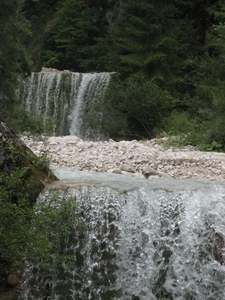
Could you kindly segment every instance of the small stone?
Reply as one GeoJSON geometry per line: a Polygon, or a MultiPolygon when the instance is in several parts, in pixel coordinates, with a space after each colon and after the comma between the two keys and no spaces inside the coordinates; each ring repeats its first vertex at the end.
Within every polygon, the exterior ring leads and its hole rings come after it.
{"type": "Polygon", "coordinates": [[[7,277],[7,283],[12,286],[15,286],[19,284],[19,280],[17,276],[14,274],[9,274],[7,277]]]}
{"type": "Polygon", "coordinates": [[[109,169],[108,168],[107,173],[122,174],[122,171],[119,169],[109,169]]]}
{"type": "Polygon", "coordinates": [[[131,173],[135,173],[135,171],[132,166],[131,166],[127,164],[123,164],[121,167],[121,171],[125,171],[131,173]]]}
{"type": "Polygon", "coordinates": [[[122,173],[120,169],[113,169],[112,173],[119,174],[121,174],[122,173]]]}
{"type": "Polygon", "coordinates": [[[143,179],[146,177],[144,175],[138,172],[135,173],[131,176],[133,176],[137,178],[143,179]]]}
{"type": "Polygon", "coordinates": [[[151,168],[145,168],[147,169],[143,170],[142,174],[144,175],[146,179],[150,176],[153,176],[158,175],[158,172],[155,170],[151,168]]]}

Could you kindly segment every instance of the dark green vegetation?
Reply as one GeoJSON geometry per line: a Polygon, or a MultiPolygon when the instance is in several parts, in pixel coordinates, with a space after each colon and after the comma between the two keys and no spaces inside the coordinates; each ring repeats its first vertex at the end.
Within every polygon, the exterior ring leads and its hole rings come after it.
{"type": "MultiPolygon", "coordinates": [[[[0,0],[0,115],[17,131],[42,132],[42,125],[38,118],[27,113],[15,95],[18,82],[24,77],[29,76],[31,71],[39,71],[44,66],[81,72],[112,71],[116,73],[102,103],[98,104],[103,112],[101,120],[101,130],[116,139],[151,138],[164,132],[173,135],[181,135],[180,142],[199,146],[203,149],[225,151],[225,3],[221,0],[111,0],[0,0]]],[[[9,264],[15,264],[21,261],[30,241],[34,241],[30,227],[30,221],[33,217],[32,206],[43,185],[34,181],[30,175],[31,169],[26,165],[20,165],[21,159],[17,150],[4,161],[6,148],[13,145],[2,145],[6,142],[1,135],[0,157],[0,267],[2,275],[7,269],[9,264]]],[[[50,210],[48,216],[56,219],[55,212],[50,210]]],[[[42,226],[46,221],[37,220],[42,226]]],[[[94,126],[96,120],[89,120],[94,126]]],[[[59,217],[64,217],[64,210],[59,217]]],[[[45,245],[40,243],[41,249],[45,245]]]]}
{"type": "Polygon", "coordinates": [[[14,0],[10,1],[4,0],[0,0],[1,9],[0,10],[0,60],[0,116],[4,117],[4,120],[8,122],[15,131],[29,131],[37,132],[41,130],[41,125],[36,116],[29,115],[20,104],[19,100],[15,97],[18,81],[22,80],[22,78],[30,75],[32,68],[32,64],[31,57],[27,50],[27,45],[31,37],[30,25],[28,20],[26,19],[22,10],[24,4],[23,0],[14,0]]]}
{"type": "Polygon", "coordinates": [[[79,225],[77,220],[76,199],[74,198],[63,198],[63,196],[56,192],[52,191],[47,198],[41,199],[35,206],[32,218],[32,226],[29,232],[30,243],[26,246],[26,256],[29,262],[39,265],[47,273],[55,272],[55,269],[61,267],[62,262],[68,265],[68,268],[73,268],[74,264],[73,259],[73,253],[67,249],[72,245],[74,240],[81,231],[81,225],[79,225]]]}
{"type": "MultiPolygon", "coordinates": [[[[82,72],[112,71],[117,73],[103,102],[99,104],[104,113],[101,120],[101,129],[115,139],[150,138],[163,132],[170,134],[182,134],[182,142],[200,146],[204,149],[225,151],[224,116],[225,109],[224,92],[225,5],[221,0],[175,1],[135,0],[76,0],[14,0],[14,5],[2,0],[1,17],[1,36],[0,51],[0,88],[2,95],[1,110],[16,130],[42,131],[40,123],[34,122],[32,116],[27,116],[15,101],[9,91],[15,91],[15,83],[19,75],[28,75],[30,70],[39,71],[43,66],[82,72]],[[25,120],[18,124],[15,119],[25,120]]],[[[89,120],[93,126],[96,120],[89,120]]]]}
{"type": "Polygon", "coordinates": [[[29,75],[31,70],[40,70],[41,66],[47,66],[81,72],[104,71],[118,72],[114,79],[101,106],[105,112],[102,119],[102,130],[115,138],[150,138],[161,132],[172,134],[184,134],[187,143],[204,145],[209,149],[224,150],[225,136],[223,132],[224,124],[224,55],[225,39],[224,34],[225,4],[221,1],[177,1],[117,0],[111,1],[101,0],[97,1],[85,0],[72,1],[52,0],[14,0],[14,6],[2,0],[1,18],[0,49],[0,70],[1,112],[14,129],[41,132],[42,126],[40,122],[25,112],[15,100],[14,93],[19,76],[29,75]]]}
{"type": "MultiPolygon", "coordinates": [[[[23,262],[25,253],[28,248],[35,244],[38,252],[43,250],[37,241],[43,241],[43,238],[36,238],[30,229],[31,222],[34,218],[34,214],[33,207],[39,194],[43,189],[46,183],[57,180],[48,167],[45,160],[37,157],[21,142],[10,128],[0,119],[0,207],[0,291],[0,299],[1,297],[2,285],[4,285],[6,277],[12,268],[21,267],[23,262]]],[[[31,254],[35,252],[30,250],[31,254]]]]}
{"type": "Polygon", "coordinates": [[[46,199],[36,204],[37,197],[44,188],[47,183],[58,180],[48,167],[46,156],[38,157],[28,148],[23,143],[7,125],[0,118],[0,242],[0,299],[16,299],[11,297],[19,290],[7,283],[8,276],[13,275],[15,279],[23,271],[25,259],[31,264],[38,265],[43,271],[46,277],[56,268],[60,268],[62,264],[66,263],[72,268],[72,263],[71,254],[64,251],[67,244],[75,235],[76,230],[81,230],[81,226],[78,226],[76,216],[76,204],[75,199],[64,199],[57,194],[52,194],[46,199]]]}

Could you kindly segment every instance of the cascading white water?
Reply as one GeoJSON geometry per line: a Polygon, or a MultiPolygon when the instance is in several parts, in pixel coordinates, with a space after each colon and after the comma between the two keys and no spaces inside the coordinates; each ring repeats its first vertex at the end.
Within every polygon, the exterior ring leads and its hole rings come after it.
{"type": "Polygon", "coordinates": [[[73,228],[73,237],[64,241],[66,245],[65,250],[73,254],[73,266],[69,267],[62,264],[57,269],[50,271],[47,276],[38,267],[29,269],[24,276],[25,280],[21,300],[82,300],[86,299],[97,300],[153,300],[157,299],[186,300],[225,300],[225,268],[224,264],[225,230],[225,188],[224,184],[186,180],[178,180],[164,179],[148,181],[140,180],[120,175],[87,174],[77,173],[72,179],[60,181],[54,184],[39,199],[46,204],[49,196],[53,190],[60,191],[59,204],[72,196],[78,209],[73,214],[83,229],[73,228]]]}
{"type": "Polygon", "coordinates": [[[83,114],[90,103],[98,101],[103,97],[105,90],[109,83],[111,77],[111,73],[104,72],[100,73],[80,73],[55,71],[47,72],[40,72],[32,73],[31,77],[24,83],[21,86],[19,93],[19,97],[23,102],[27,110],[35,111],[39,116],[43,117],[47,130],[53,126],[53,135],[75,135],[84,139],[95,138],[96,132],[85,127],[82,117],[83,114]]]}
{"type": "MultiPolygon", "coordinates": [[[[72,112],[69,116],[71,122],[70,131],[70,135],[80,136],[81,128],[83,122],[82,117],[82,113],[87,105],[88,102],[92,101],[96,101],[96,99],[101,99],[103,96],[106,88],[109,83],[110,77],[110,73],[89,73],[85,74],[82,74],[82,78],[80,84],[77,94],[75,97],[71,95],[71,99],[76,99],[72,112]]],[[[75,78],[71,81],[77,83],[75,78]]],[[[76,77],[76,73],[74,73],[72,77],[76,77]]],[[[71,91],[75,90],[77,89],[72,88],[71,91]]]]}

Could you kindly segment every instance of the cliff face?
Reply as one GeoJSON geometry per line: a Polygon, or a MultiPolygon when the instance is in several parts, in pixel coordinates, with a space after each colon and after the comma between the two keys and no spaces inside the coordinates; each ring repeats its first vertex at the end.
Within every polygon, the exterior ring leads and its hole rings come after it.
{"type": "Polygon", "coordinates": [[[26,234],[29,229],[29,209],[35,202],[37,197],[48,182],[57,180],[46,164],[41,161],[15,134],[0,117],[0,221],[0,238],[1,242],[0,251],[0,299],[7,300],[17,299],[20,289],[20,272],[16,263],[23,257],[23,253],[26,243],[26,234]]]}

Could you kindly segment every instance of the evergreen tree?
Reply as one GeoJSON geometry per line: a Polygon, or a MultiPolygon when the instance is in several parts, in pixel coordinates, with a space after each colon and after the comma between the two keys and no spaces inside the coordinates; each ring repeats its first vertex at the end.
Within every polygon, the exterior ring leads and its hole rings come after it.
{"type": "Polygon", "coordinates": [[[116,96],[118,100],[117,106],[121,113],[126,116],[126,124],[128,124],[131,131],[143,136],[152,137],[156,126],[160,126],[164,117],[168,115],[174,107],[177,101],[183,82],[182,65],[186,54],[187,44],[182,39],[184,22],[179,17],[179,9],[172,3],[175,1],[152,1],[142,0],[139,1],[131,0],[121,2],[121,6],[118,10],[118,18],[114,24],[109,37],[109,53],[111,64],[111,70],[119,72],[122,80],[119,84],[112,83],[111,90],[115,89],[121,97],[117,96],[112,92],[112,97],[108,96],[114,109],[116,96]]]}
{"type": "Polygon", "coordinates": [[[59,69],[68,69],[73,71],[88,72],[99,70],[104,71],[104,57],[106,56],[104,44],[102,40],[106,33],[107,25],[104,12],[98,5],[92,3],[92,1],[84,0],[72,1],[74,0],[66,0],[61,3],[61,6],[56,13],[54,21],[54,27],[49,38],[44,52],[45,60],[44,64],[47,66],[55,67],[59,69]]]}
{"type": "Polygon", "coordinates": [[[205,140],[208,144],[215,142],[219,144],[221,148],[225,149],[225,134],[224,132],[225,120],[224,116],[225,112],[225,71],[224,67],[225,63],[225,5],[222,1],[218,1],[208,9],[208,13],[213,21],[212,24],[208,29],[206,33],[205,48],[205,53],[197,70],[201,72],[201,76],[197,86],[197,94],[200,99],[202,99],[199,109],[199,113],[201,117],[205,140]]]}
{"type": "Polygon", "coordinates": [[[124,2],[120,10],[122,14],[115,23],[110,36],[110,40],[113,46],[110,51],[112,59],[112,64],[111,69],[122,73],[126,76],[137,74],[141,74],[156,82],[162,86],[178,83],[181,79],[177,70],[181,65],[181,59],[184,48],[179,39],[181,32],[179,32],[179,21],[175,20],[175,16],[177,12],[177,8],[169,1],[142,0],[138,1],[132,0],[124,2]]]}
{"type": "Polygon", "coordinates": [[[27,43],[30,54],[32,58],[34,70],[39,71],[43,65],[43,59],[42,54],[47,40],[53,28],[53,21],[54,15],[57,10],[58,6],[62,1],[60,0],[24,0],[23,10],[26,17],[29,21],[31,25],[31,29],[32,35],[27,43]]]}
{"type": "Polygon", "coordinates": [[[0,84],[0,99],[1,97],[0,108],[1,114],[8,115],[13,101],[15,101],[14,94],[19,75],[28,75],[30,71],[30,61],[26,49],[24,45],[27,37],[29,33],[29,26],[21,11],[22,11],[23,0],[16,0],[10,1],[4,0],[0,0],[1,7],[0,14],[0,84]]]}

